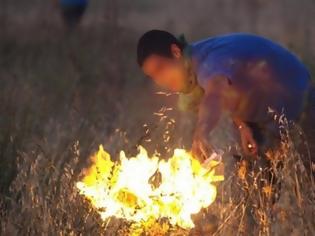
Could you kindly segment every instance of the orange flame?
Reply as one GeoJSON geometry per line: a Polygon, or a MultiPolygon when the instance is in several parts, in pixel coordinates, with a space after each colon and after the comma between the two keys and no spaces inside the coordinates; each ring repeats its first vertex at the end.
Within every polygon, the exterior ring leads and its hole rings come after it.
{"type": "Polygon", "coordinates": [[[75,184],[81,193],[90,200],[92,204],[97,210],[103,220],[109,217],[113,216],[135,222],[144,222],[151,219],[168,218],[170,223],[186,229],[193,228],[194,224],[190,216],[197,213],[203,208],[207,207],[215,200],[216,194],[216,188],[212,183],[216,181],[222,181],[224,176],[216,176],[214,167],[218,163],[211,160],[210,169],[205,168],[186,151],[182,149],[175,149],[174,154],[168,161],[161,160],[156,156],[149,158],[147,152],[143,147],[139,146],[139,153],[134,157],[127,159],[123,150],[120,154],[120,162],[116,163],[112,162],[108,153],[100,146],[99,150],[92,158],[92,165],[85,171],[83,179],[75,184]]]}

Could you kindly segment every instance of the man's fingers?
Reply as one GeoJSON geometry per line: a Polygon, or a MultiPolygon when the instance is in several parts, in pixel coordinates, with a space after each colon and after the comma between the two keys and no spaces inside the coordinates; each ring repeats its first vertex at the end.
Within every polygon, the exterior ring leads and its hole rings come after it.
{"type": "Polygon", "coordinates": [[[198,150],[198,152],[195,156],[196,159],[201,163],[203,163],[205,159],[203,154],[202,154],[201,150],[198,150]]]}
{"type": "Polygon", "coordinates": [[[243,150],[246,156],[247,155],[252,155],[252,145],[248,142],[245,140],[244,141],[242,144],[243,150]]]}
{"type": "Polygon", "coordinates": [[[199,145],[196,143],[194,143],[192,149],[192,151],[193,157],[201,162],[202,160],[200,158],[201,154],[200,152],[199,145]]]}
{"type": "Polygon", "coordinates": [[[199,148],[202,155],[203,160],[206,160],[208,158],[209,154],[209,149],[206,147],[207,146],[202,143],[199,143],[199,148]]]}
{"type": "Polygon", "coordinates": [[[255,155],[257,152],[257,145],[254,139],[252,138],[250,138],[248,145],[248,147],[252,155],[255,155]]]}
{"type": "Polygon", "coordinates": [[[192,152],[194,157],[200,161],[201,163],[205,161],[208,158],[209,154],[209,149],[206,144],[205,144],[201,141],[197,141],[193,143],[192,152]]]}
{"type": "Polygon", "coordinates": [[[252,155],[256,155],[257,153],[257,148],[258,150],[257,145],[254,141],[253,143],[250,144],[251,146],[250,150],[252,154],[252,155]]]}
{"type": "Polygon", "coordinates": [[[248,155],[249,153],[248,147],[247,144],[248,144],[243,138],[241,141],[242,148],[245,154],[248,155]]]}
{"type": "Polygon", "coordinates": [[[247,155],[256,155],[257,153],[257,144],[254,142],[247,142],[245,146],[244,144],[244,149],[247,155]]]}

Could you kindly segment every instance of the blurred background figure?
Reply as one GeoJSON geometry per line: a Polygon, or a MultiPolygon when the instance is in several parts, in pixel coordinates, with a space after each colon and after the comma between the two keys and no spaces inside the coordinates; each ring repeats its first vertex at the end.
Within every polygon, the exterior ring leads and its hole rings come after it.
{"type": "Polygon", "coordinates": [[[88,4],[88,0],[58,0],[61,8],[62,14],[62,16],[66,25],[70,30],[75,28],[79,23],[86,9],[88,4]]]}

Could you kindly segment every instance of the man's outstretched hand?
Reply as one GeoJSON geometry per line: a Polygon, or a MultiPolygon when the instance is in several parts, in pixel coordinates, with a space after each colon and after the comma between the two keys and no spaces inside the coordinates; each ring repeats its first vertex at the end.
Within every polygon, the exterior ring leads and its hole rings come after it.
{"type": "Polygon", "coordinates": [[[244,125],[241,129],[238,130],[240,131],[241,145],[243,150],[246,155],[253,156],[257,154],[258,147],[256,142],[253,136],[253,134],[250,128],[244,125]]]}
{"type": "Polygon", "coordinates": [[[195,159],[196,158],[201,163],[203,163],[206,159],[210,157],[211,151],[211,149],[207,139],[202,136],[195,136],[192,146],[192,153],[195,159]]]}

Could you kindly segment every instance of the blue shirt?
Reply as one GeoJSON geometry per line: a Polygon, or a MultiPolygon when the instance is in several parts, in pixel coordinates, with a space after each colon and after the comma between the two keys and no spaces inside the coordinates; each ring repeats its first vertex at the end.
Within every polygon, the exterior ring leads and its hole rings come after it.
{"type": "Polygon", "coordinates": [[[67,7],[78,6],[86,6],[88,2],[88,0],[60,0],[60,4],[63,6],[67,7]]]}
{"type": "Polygon", "coordinates": [[[271,117],[267,113],[269,107],[274,109],[279,112],[283,111],[289,119],[297,119],[303,108],[305,96],[310,86],[310,75],[307,69],[297,57],[285,48],[274,42],[262,37],[250,34],[239,33],[213,37],[191,44],[191,54],[197,78],[199,85],[205,89],[208,83],[214,78],[218,76],[225,76],[229,81],[229,83],[239,94],[241,101],[238,108],[231,112],[245,121],[258,122],[267,120],[271,117]]]}

